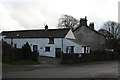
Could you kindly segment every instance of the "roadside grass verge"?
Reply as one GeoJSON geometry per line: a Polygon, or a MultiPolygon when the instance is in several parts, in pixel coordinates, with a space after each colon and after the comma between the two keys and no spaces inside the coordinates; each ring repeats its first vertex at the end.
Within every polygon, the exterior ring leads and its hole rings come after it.
{"type": "Polygon", "coordinates": [[[34,61],[30,59],[25,59],[21,60],[11,60],[5,63],[16,65],[30,65],[41,64],[37,61],[34,61]]]}

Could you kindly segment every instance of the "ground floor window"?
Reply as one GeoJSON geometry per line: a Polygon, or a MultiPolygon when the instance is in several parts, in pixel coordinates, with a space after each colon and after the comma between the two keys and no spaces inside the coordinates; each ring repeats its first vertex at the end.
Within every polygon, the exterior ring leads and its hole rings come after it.
{"type": "Polygon", "coordinates": [[[45,52],[50,52],[50,47],[45,47],[45,52]]]}
{"type": "Polygon", "coordinates": [[[90,53],[90,47],[88,46],[82,46],[82,53],[90,53]]]}
{"type": "Polygon", "coordinates": [[[67,46],[66,49],[66,53],[74,53],[74,46],[67,46]]]}

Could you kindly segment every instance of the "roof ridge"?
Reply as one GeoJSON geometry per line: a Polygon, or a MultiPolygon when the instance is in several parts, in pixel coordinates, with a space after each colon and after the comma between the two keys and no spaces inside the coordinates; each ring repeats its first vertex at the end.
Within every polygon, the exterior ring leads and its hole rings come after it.
{"type": "MultiPolygon", "coordinates": [[[[31,30],[19,30],[7,31],[2,31],[2,33],[5,32],[16,32],[29,31],[45,31],[45,29],[32,29],[34,30],[29,29],[31,30]]],[[[71,29],[69,28],[60,28],[58,29],[48,29],[48,31],[53,30],[60,30],[71,29]]]]}
{"type": "Polygon", "coordinates": [[[58,38],[65,37],[65,36],[68,32],[70,29],[71,28],[64,28],[60,29],[52,29],[44,30],[46,29],[41,29],[37,30],[39,29],[35,30],[24,30],[10,31],[3,31],[2,34],[4,35],[8,35],[5,37],[10,38],[10,37],[19,38],[26,38],[28,37],[31,38],[29,37],[33,38],[37,37],[35,38],[42,37],[40,38],[45,37],[43,38],[48,37],[57,37],[58,38]],[[15,36],[18,34],[19,34],[19,37],[15,36]]]}

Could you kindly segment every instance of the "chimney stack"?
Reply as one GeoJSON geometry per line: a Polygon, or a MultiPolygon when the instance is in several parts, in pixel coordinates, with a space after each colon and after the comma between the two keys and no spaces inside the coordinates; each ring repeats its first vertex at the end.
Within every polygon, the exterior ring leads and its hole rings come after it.
{"type": "Polygon", "coordinates": [[[45,30],[48,30],[48,26],[46,24],[45,26],[45,30]]]}
{"type": "Polygon", "coordinates": [[[89,24],[89,27],[94,30],[94,23],[93,22],[89,24]]]}
{"type": "Polygon", "coordinates": [[[81,18],[80,21],[80,26],[87,26],[87,16],[84,17],[86,18],[81,18]]]}

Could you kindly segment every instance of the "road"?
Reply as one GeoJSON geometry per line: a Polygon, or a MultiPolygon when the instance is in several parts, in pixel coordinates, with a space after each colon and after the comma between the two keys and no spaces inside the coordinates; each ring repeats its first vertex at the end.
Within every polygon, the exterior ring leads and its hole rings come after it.
{"type": "Polygon", "coordinates": [[[19,65],[3,65],[3,78],[117,78],[118,76],[118,62],[116,61],[106,61],[102,62],[99,62],[85,63],[69,65],[52,64],[48,64],[32,65],[21,65],[23,66],[19,65]]]}

